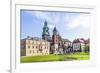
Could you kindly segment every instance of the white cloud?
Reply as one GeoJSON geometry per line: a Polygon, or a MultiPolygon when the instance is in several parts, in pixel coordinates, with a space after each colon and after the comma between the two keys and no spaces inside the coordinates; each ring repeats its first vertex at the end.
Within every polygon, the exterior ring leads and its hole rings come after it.
{"type": "Polygon", "coordinates": [[[52,19],[48,16],[49,15],[45,13],[40,11],[28,11],[28,13],[35,16],[39,19],[46,20],[50,22],[51,20],[52,19]]]}
{"type": "Polygon", "coordinates": [[[89,28],[90,26],[90,18],[89,14],[80,14],[79,16],[75,16],[77,17],[75,18],[71,20],[70,20],[69,24],[65,24],[70,28],[72,28],[72,29],[80,26],[85,28],[89,28]]]}
{"type": "Polygon", "coordinates": [[[54,25],[58,24],[61,18],[58,17],[60,16],[58,16],[54,13],[51,14],[49,13],[38,11],[27,11],[28,13],[35,16],[39,19],[45,20],[50,23],[51,23],[50,27],[52,27],[52,25],[54,25]]]}
{"type": "Polygon", "coordinates": [[[59,25],[63,25],[61,24],[65,25],[69,28],[71,29],[76,28],[80,26],[85,28],[89,28],[90,26],[90,18],[89,14],[79,14],[77,15],[73,14],[75,15],[67,14],[63,16],[60,16],[54,13],[55,14],[51,14],[51,15],[45,12],[37,11],[29,11],[27,12],[35,16],[39,19],[44,20],[48,20],[46,21],[50,24],[48,24],[49,28],[54,28],[54,26],[59,25]],[[64,23],[62,23],[62,22],[63,22],[64,23]]]}

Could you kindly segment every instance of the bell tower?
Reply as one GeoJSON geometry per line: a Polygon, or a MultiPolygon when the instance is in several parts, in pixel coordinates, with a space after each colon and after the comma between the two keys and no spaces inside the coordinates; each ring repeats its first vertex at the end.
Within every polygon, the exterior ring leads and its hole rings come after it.
{"type": "Polygon", "coordinates": [[[59,35],[57,29],[56,30],[56,26],[53,30],[52,42],[53,46],[53,53],[55,54],[59,54],[58,50],[59,52],[59,35]]]}
{"type": "Polygon", "coordinates": [[[49,29],[47,23],[47,21],[44,22],[44,23],[42,35],[42,39],[47,40],[49,40],[50,36],[49,29]]]}

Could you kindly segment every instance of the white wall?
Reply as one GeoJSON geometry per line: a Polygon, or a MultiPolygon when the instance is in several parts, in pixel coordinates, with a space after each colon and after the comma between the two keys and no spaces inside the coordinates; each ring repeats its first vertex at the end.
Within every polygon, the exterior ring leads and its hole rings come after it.
{"type": "MultiPolygon", "coordinates": [[[[10,1],[8,0],[0,0],[0,35],[1,33],[0,38],[0,73],[8,73],[10,65],[9,62],[10,64],[10,33],[9,35],[10,31],[10,14],[9,16],[10,12],[10,1]]],[[[85,73],[83,72],[92,73],[99,73],[100,67],[100,49],[99,45],[100,37],[100,31],[99,33],[100,29],[100,6],[99,2],[100,4],[99,0],[40,0],[41,2],[42,1],[49,2],[53,1],[56,2],[54,1],[60,2],[65,1],[65,3],[74,4],[78,4],[82,5],[80,4],[92,5],[96,6],[96,17],[97,15],[96,20],[96,24],[95,22],[96,28],[96,35],[95,33],[96,37],[96,43],[97,41],[96,45],[95,43],[93,44],[97,47],[93,49],[97,49],[96,55],[97,53],[96,60],[97,65],[96,67],[88,68],[75,68],[69,69],[71,68],[62,71],[62,70],[59,69],[58,71],[56,70],[51,71],[45,70],[47,71],[42,73],[85,73]]],[[[34,1],[39,1],[37,0],[34,1]]],[[[38,72],[41,73],[43,72],[38,72]]]]}

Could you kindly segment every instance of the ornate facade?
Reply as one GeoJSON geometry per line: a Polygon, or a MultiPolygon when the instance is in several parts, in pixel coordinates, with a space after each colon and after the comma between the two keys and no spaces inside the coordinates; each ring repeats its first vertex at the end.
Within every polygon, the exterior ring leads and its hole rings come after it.
{"type": "Polygon", "coordinates": [[[34,37],[35,38],[29,37],[26,38],[22,40],[21,41],[21,55],[24,56],[33,56],[42,55],[46,55],[50,54],[50,42],[47,41],[40,38],[34,37]]]}

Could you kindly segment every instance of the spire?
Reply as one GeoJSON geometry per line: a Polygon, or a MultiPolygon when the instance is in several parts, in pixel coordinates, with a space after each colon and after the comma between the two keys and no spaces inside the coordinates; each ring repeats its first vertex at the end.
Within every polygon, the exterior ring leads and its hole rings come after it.
{"type": "Polygon", "coordinates": [[[56,27],[55,26],[53,31],[57,31],[56,27]]]}
{"type": "Polygon", "coordinates": [[[53,35],[58,35],[58,32],[55,26],[53,30],[53,35]]]}
{"type": "Polygon", "coordinates": [[[47,21],[45,19],[44,25],[47,26],[47,21]]]}

